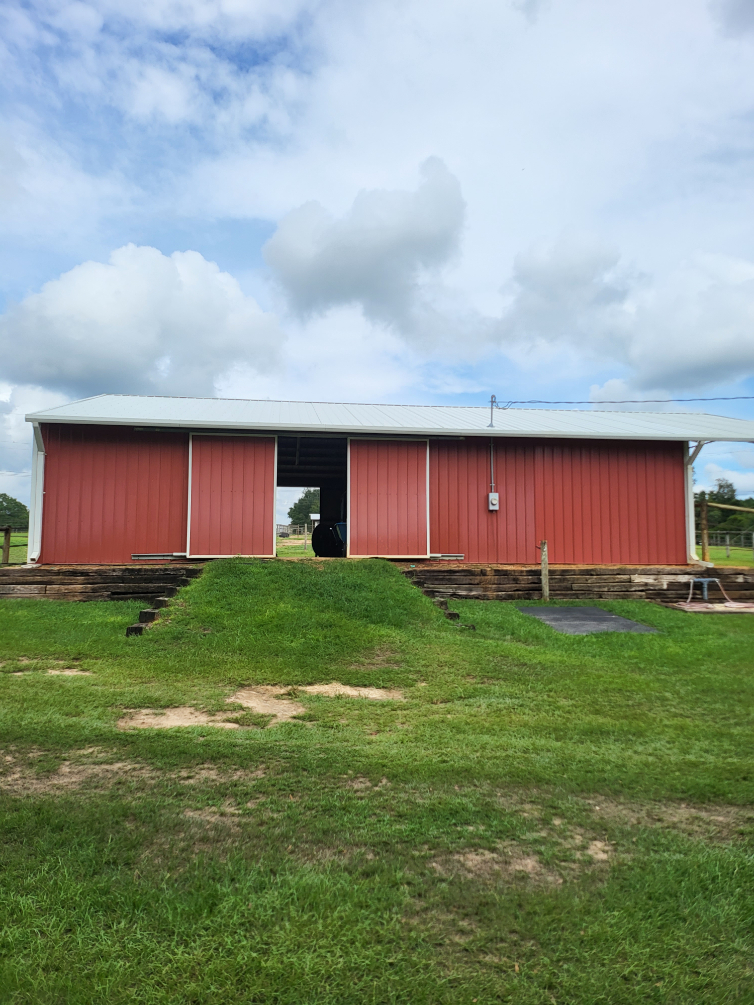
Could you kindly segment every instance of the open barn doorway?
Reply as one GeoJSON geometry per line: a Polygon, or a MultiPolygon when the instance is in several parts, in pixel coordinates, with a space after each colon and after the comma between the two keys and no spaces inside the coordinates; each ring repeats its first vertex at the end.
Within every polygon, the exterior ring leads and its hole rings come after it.
{"type": "Polygon", "coordinates": [[[303,434],[298,436],[278,436],[277,487],[285,488],[318,488],[320,493],[319,522],[314,531],[312,542],[314,553],[326,557],[340,557],[345,555],[346,529],[348,517],[347,508],[347,438],[335,436],[311,436],[303,434]]]}

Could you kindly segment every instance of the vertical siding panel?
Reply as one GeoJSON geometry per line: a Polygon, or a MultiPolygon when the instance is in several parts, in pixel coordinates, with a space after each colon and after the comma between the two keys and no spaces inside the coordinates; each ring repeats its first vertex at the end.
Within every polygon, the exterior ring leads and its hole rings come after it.
{"type": "Polygon", "coordinates": [[[408,440],[404,441],[350,439],[351,511],[349,515],[350,553],[354,555],[395,555],[418,556],[427,554],[427,441],[408,440]]]}
{"type": "Polygon", "coordinates": [[[602,552],[602,526],[604,518],[600,488],[604,480],[604,475],[601,452],[602,444],[598,442],[588,453],[584,459],[586,467],[589,473],[589,542],[587,563],[607,561],[602,552]]]}
{"type": "Polygon", "coordinates": [[[584,555],[584,546],[587,529],[584,525],[583,514],[583,507],[584,491],[582,470],[583,466],[583,451],[579,446],[570,451],[570,455],[573,459],[571,463],[572,493],[572,515],[571,520],[573,539],[570,562],[576,562],[576,556],[584,555]]]}
{"type": "Polygon", "coordinates": [[[42,424],[46,452],[41,563],[130,563],[132,553],[180,552],[185,550],[185,529],[187,486],[187,433],[141,433],[127,428],[102,426],[42,424]],[[165,504],[165,476],[159,460],[164,457],[172,458],[167,477],[171,481],[170,505],[165,504]]]}
{"type": "Polygon", "coordinates": [[[552,561],[569,564],[644,564],[685,562],[685,522],[682,451],[674,444],[571,440],[544,441],[495,438],[496,487],[500,495],[500,513],[489,514],[486,505],[489,476],[489,441],[482,437],[455,444],[433,443],[433,497],[444,501],[432,504],[432,551],[464,554],[469,562],[538,563],[537,542],[548,539],[552,561]]]}
{"type": "Polygon", "coordinates": [[[633,469],[633,481],[629,489],[628,499],[633,500],[631,526],[631,546],[628,554],[635,553],[642,564],[651,561],[651,556],[656,554],[654,535],[654,527],[657,519],[662,519],[659,509],[652,505],[652,498],[656,487],[652,459],[654,453],[638,444],[632,453],[633,469]],[[651,519],[654,512],[655,520],[651,519]]]}
{"type": "Polygon", "coordinates": [[[192,475],[191,548],[194,555],[271,555],[274,551],[273,525],[275,440],[271,437],[196,435],[193,440],[192,475]]]}
{"type": "Polygon", "coordinates": [[[615,509],[617,525],[615,538],[616,542],[616,557],[612,560],[617,563],[622,563],[628,560],[624,557],[631,554],[632,542],[635,536],[633,530],[634,514],[632,514],[628,504],[632,484],[638,484],[637,453],[633,445],[629,445],[621,457],[621,453],[616,450],[616,490],[615,509]]]}
{"type": "Polygon", "coordinates": [[[616,449],[615,458],[616,472],[614,509],[616,522],[615,537],[617,555],[612,559],[616,563],[626,562],[626,557],[631,553],[631,528],[628,510],[629,484],[633,473],[635,478],[636,464],[636,452],[632,444],[630,449],[625,452],[623,456],[616,449]]]}

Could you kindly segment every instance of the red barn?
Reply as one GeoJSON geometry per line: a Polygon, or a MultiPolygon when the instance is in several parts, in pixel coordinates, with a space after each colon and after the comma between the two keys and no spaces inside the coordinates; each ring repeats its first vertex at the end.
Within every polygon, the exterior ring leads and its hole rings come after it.
{"type": "Polygon", "coordinates": [[[754,441],[754,422],[702,414],[522,409],[491,410],[487,407],[375,405],[110,395],[102,395],[26,416],[35,427],[29,561],[41,563],[120,563],[184,557],[274,556],[276,487],[321,487],[321,520],[344,525],[349,557],[421,558],[446,556],[473,563],[530,564],[539,562],[537,544],[547,539],[550,562],[568,564],[677,565],[695,559],[691,463],[703,443],[715,440],[754,441]]]}

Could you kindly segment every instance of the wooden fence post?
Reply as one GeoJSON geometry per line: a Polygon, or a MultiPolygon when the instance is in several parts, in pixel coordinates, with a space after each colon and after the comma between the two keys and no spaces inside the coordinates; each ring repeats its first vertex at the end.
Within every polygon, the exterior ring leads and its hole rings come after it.
{"type": "Polygon", "coordinates": [[[2,560],[1,565],[8,565],[10,557],[11,527],[9,526],[5,526],[1,528],[3,531],[2,560]]]}
{"type": "Polygon", "coordinates": [[[700,503],[701,546],[702,548],[702,561],[709,562],[709,535],[708,512],[708,502],[706,497],[706,493],[702,493],[700,503]]]}
{"type": "Polygon", "coordinates": [[[548,550],[548,545],[546,540],[540,541],[541,557],[541,577],[542,599],[548,601],[550,596],[549,585],[549,573],[548,550]]]}

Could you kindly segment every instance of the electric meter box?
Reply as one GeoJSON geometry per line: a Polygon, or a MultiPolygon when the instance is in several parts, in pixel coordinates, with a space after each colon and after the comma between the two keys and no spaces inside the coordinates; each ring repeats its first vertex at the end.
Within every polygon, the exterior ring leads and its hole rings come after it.
{"type": "Polygon", "coordinates": [[[489,511],[499,511],[499,494],[496,492],[489,492],[488,495],[488,507],[489,511]]]}

